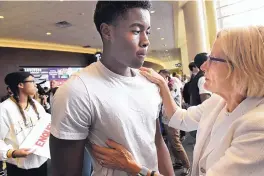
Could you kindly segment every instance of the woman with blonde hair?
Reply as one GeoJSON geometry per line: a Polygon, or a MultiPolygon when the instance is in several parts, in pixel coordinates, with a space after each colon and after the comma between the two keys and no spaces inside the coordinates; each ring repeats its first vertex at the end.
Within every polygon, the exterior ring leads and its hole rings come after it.
{"type": "Polygon", "coordinates": [[[43,108],[37,101],[32,99],[31,97],[36,94],[37,90],[34,78],[30,73],[26,72],[15,72],[8,74],[5,78],[5,82],[10,88],[14,95],[0,104],[0,161],[6,161],[7,167],[7,172],[8,176],[47,176],[47,163],[46,165],[47,158],[43,157],[33,154],[34,151],[31,149],[26,149],[20,148],[21,145],[27,138],[31,131],[38,122],[40,118],[45,118],[46,114],[45,110],[43,108]]]}
{"type": "MultiPolygon", "coordinates": [[[[194,152],[192,172],[192,176],[259,176],[264,175],[264,93],[263,85],[264,81],[264,26],[251,26],[226,29],[218,33],[217,37],[207,61],[200,67],[205,73],[206,82],[204,87],[215,94],[200,105],[191,107],[187,110],[182,109],[178,107],[171,96],[165,80],[160,75],[148,68],[142,68],[141,73],[148,79],[160,87],[160,92],[169,122],[169,126],[186,131],[198,130],[197,135],[197,141],[194,152]]],[[[110,149],[93,145],[94,155],[104,167],[109,167],[127,171],[131,173],[136,173],[142,166],[129,156],[129,152],[123,147],[113,142],[107,142],[110,149]]]]}

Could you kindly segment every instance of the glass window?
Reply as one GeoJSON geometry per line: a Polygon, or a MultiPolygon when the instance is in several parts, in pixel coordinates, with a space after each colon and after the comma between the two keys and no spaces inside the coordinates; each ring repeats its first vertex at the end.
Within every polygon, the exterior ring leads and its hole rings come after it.
{"type": "Polygon", "coordinates": [[[264,16],[264,1],[250,0],[215,0],[216,6],[217,17],[220,30],[222,28],[239,26],[248,25],[253,25],[264,24],[264,20],[260,17],[264,16]]]}

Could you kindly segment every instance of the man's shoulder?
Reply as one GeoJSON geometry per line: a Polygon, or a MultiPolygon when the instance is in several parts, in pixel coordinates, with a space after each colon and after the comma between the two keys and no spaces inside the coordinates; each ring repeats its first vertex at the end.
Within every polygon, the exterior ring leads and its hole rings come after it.
{"type": "Polygon", "coordinates": [[[78,77],[85,76],[90,76],[96,73],[98,69],[98,62],[94,62],[96,63],[93,63],[87,66],[78,72],[77,72],[72,75],[71,75],[70,79],[72,76],[80,76],[78,77]]]}
{"type": "Polygon", "coordinates": [[[159,90],[158,86],[150,81],[142,75],[139,73],[138,72],[138,76],[137,74],[139,80],[141,84],[150,88],[151,88],[156,91],[159,90]]]}
{"type": "Polygon", "coordinates": [[[99,74],[98,72],[97,63],[93,63],[88,66],[84,68],[80,71],[71,75],[71,77],[62,85],[59,88],[56,92],[55,97],[62,96],[81,97],[88,94],[91,88],[96,86],[95,84],[95,80],[97,79],[99,74]]]}
{"type": "Polygon", "coordinates": [[[71,75],[71,77],[67,80],[63,86],[65,85],[67,86],[71,85],[75,87],[79,87],[81,88],[83,84],[87,81],[94,79],[96,74],[98,74],[97,65],[97,63],[92,63],[92,64],[84,68],[78,72],[75,73],[71,75]]]}

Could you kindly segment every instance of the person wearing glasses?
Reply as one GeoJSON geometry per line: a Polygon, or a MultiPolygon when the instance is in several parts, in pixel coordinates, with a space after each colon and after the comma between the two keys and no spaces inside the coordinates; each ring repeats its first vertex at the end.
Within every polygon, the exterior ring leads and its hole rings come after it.
{"type": "Polygon", "coordinates": [[[7,172],[8,176],[47,176],[47,166],[46,164],[47,158],[35,155],[32,149],[20,149],[19,147],[27,137],[38,121],[42,117],[46,115],[44,108],[35,100],[30,97],[36,94],[37,90],[34,78],[30,73],[26,72],[15,72],[8,74],[5,78],[5,82],[10,88],[14,95],[0,104],[0,161],[6,161],[7,167],[7,172]]]}
{"type": "MultiPolygon", "coordinates": [[[[157,73],[147,68],[141,68],[141,72],[146,78],[160,87],[160,92],[169,122],[169,126],[186,131],[197,130],[197,141],[194,150],[192,172],[192,176],[257,176],[264,175],[264,91],[263,87],[264,77],[264,26],[247,26],[249,27],[228,28],[219,32],[207,61],[200,67],[205,73],[205,88],[213,93],[211,97],[198,106],[193,106],[185,110],[178,107],[170,94],[166,81],[157,73]]],[[[120,146],[116,147],[116,143],[111,143],[107,142],[109,148],[104,148],[93,145],[93,153],[102,164],[106,167],[122,169],[126,169],[130,172],[137,169],[135,160],[131,158],[125,148],[120,146]]]]}

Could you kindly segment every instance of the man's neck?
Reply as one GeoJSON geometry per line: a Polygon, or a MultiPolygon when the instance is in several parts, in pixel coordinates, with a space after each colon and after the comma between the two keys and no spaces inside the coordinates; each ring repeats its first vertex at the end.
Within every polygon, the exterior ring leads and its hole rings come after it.
{"type": "Polygon", "coordinates": [[[109,57],[108,57],[103,54],[102,59],[100,60],[103,65],[111,71],[119,75],[130,77],[134,76],[133,75],[132,71],[131,73],[131,68],[128,67],[116,61],[116,59],[109,57]]]}
{"type": "Polygon", "coordinates": [[[196,76],[199,72],[198,70],[197,72],[193,72],[193,75],[196,76]]]}

